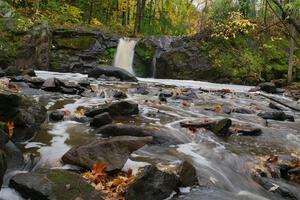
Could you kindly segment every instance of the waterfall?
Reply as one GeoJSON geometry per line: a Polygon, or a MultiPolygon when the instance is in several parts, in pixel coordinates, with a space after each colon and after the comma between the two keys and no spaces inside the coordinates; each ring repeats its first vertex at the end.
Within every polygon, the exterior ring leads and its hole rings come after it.
{"type": "Polygon", "coordinates": [[[132,67],[133,60],[134,54],[134,49],[137,42],[138,41],[133,40],[129,38],[121,38],[118,45],[116,54],[114,60],[113,66],[122,68],[128,71],[133,74],[134,74],[132,67]]]}

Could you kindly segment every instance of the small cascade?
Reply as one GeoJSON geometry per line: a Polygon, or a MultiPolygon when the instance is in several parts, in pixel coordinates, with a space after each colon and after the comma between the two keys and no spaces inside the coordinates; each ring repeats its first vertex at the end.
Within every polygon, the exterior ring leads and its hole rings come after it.
{"type": "Polygon", "coordinates": [[[122,68],[133,74],[134,74],[132,67],[133,60],[134,56],[134,49],[137,42],[138,41],[128,38],[121,38],[118,45],[116,54],[114,60],[113,66],[122,68]]]}

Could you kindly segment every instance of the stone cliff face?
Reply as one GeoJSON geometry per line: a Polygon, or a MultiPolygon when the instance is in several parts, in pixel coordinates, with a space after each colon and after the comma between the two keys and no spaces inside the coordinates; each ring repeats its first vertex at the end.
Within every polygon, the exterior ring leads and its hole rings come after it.
{"type": "MultiPolygon", "coordinates": [[[[102,65],[112,65],[117,48],[119,40],[122,36],[110,33],[97,31],[59,30],[50,30],[46,24],[42,24],[25,33],[20,34],[16,36],[20,42],[20,46],[16,51],[16,57],[1,63],[2,70],[6,71],[6,75],[16,75],[28,73],[28,70],[46,70],[64,72],[71,72],[88,73],[97,66],[102,65]]],[[[209,81],[218,81],[224,78],[228,78],[219,69],[212,67],[211,63],[205,52],[202,52],[200,46],[201,44],[192,37],[151,36],[140,39],[135,48],[133,67],[135,74],[140,77],[147,77],[177,79],[204,80],[209,81]]],[[[5,59],[0,55],[0,61],[5,59]]]]}
{"type": "Polygon", "coordinates": [[[52,44],[50,56],[50,61],[49,70],[55,71],[68,72],[82,72],[86,73],[85,70],[93,67],[99,64],[111,65],[115,54],[120,36],[103,32],[85,32],[70,30],[56,30],[52,32],[52,44]]]}
{"type": "Polygon", "coordinates": [[[221,81],[221,79],[227,78],[221,70],[212,66],[211,62],[206,53],[201,50],[199,41],[197,41],[192,37],[178,37],[160,36],[158,37],[150,37],[141,39],[138,43],[135,49],[135,55],[133,65],[134,70],[137,75],[143,77],[151,77],[165,79],[185,79],[194,80],[217,81],[221,81]]]}

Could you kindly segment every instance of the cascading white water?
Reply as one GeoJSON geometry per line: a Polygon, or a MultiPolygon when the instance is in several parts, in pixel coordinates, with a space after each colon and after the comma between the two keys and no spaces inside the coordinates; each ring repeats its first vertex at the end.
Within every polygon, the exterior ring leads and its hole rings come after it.
{"type": "Polygon", "coordinates": [[[133,74],[134,74],[132,67],[133,60],[134,54],[134,49],[137,42],[138,41],[128,38],[121,38],[118,45],[116,54],[114,60],[113,66],[122,68],[128,71],[133,74]]]}

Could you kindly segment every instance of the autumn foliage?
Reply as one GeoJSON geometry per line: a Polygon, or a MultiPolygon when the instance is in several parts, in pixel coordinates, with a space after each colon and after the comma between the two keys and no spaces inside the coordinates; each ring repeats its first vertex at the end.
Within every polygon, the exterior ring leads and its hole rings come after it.
{"type": "Polygon", "coordinates": [[[83,178],[84,178],[90,182],[94,188],[104,194],[105,194],[105,199],[108,200],[125,200],[124,195],[126,190],[128,186],[134,182],[140,173],[139,172],[134,176],[132,173],[132,169],[129,168],[127,172],[120,172],[116,174],[111,175],[105,172],[106,167],[107,169],[107,164],[99,162],[98,162],[93,165],[93,166],[92,170],[83,174],[83,178]]]}

